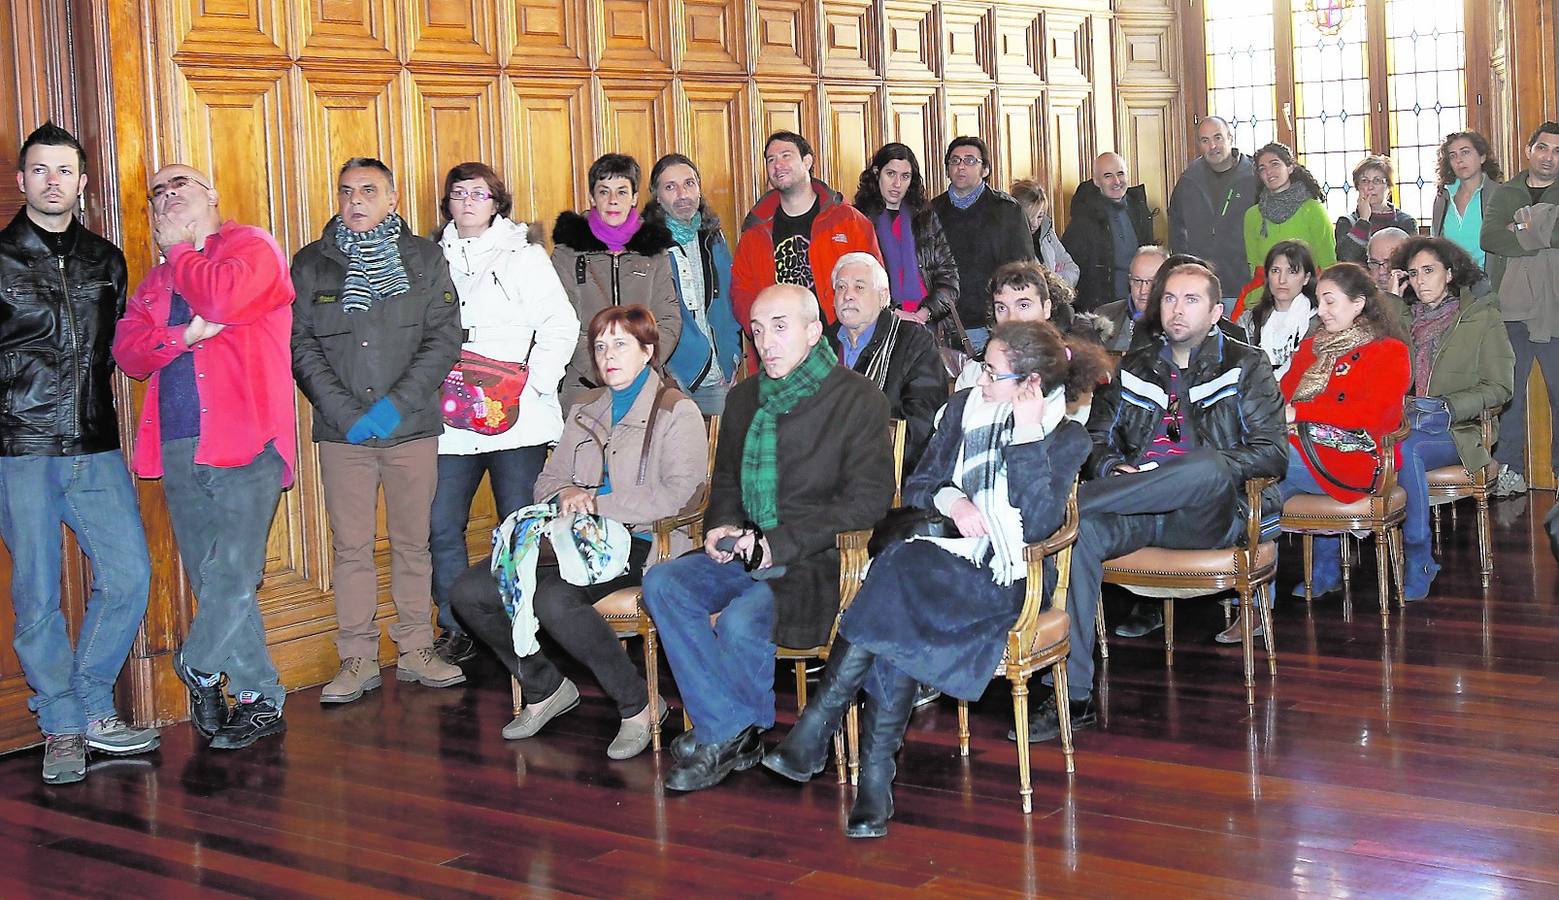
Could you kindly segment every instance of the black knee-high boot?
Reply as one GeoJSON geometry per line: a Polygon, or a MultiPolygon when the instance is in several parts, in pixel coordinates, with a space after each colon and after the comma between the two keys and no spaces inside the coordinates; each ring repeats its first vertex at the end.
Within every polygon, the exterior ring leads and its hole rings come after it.
{"type": "Polygon", "coordinates": [[[851,645],[841,636],[836,636],[820,684],[796,723],[782,741],[766,754],[762,762],[765,768],[794,781],[805,783],[826,767],[830,742],[857,693],[874,657],[870,651],[851,645]]]}
{"type": "Polygon", "coordinates": [[[901,746],[913,706],[917,686],[914,679],[899,673],[895,678],[885,679],[886,699],[880,703],[868,693],[861,730],[860,773],[857,796],[847,822],[846,835],[853,838],[881,837],[887,834],[888,821],[893,815],[892,783],[896,774],[896,754],[901,746]]]}

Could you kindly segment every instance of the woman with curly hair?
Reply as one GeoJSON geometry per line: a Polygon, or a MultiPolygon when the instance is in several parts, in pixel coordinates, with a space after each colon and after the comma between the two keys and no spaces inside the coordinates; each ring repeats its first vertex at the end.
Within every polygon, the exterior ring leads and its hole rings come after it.
{"type": "Polygon", "coordinates": [[[1435,198],[1430,223],[1431,235],[1444,237],[1463,249],[1480,268],[1502,265],[1501,257],[1488,260],[1479,240],[1484,215],[1505,175],[1486,138],[1474,131],[1461,131],[1448,134],[1438,150],[1438,191],[1435,198]]]}
{"type": "Polygon", "coordinates": [[[860,176],[853,204],[874,225],[889,278],[892,307],[898,317],[922,324],[936,324],[948,319],[955,307],[960,290],[957,265],[940,221],[928,203],[918,158],[907,145],[893,141],[880,148],[860,176]]]}
{"type": "Polygon", "coordinates": [[[1324,194],[1314,176],[1303,166],[1297,163],[1292,150],[1283,144],[1274,142],[1263,146],[1253,157],[1258,178],[1256,203],[1247,212],[1243,223],[1247,261],[1253,275],[1264,262],[1268,251],[1280,241],[1296,239],[1305,241],[1312,249],[1317,265],[1323,269],[1335,263],[1335,237],[1331,220],[1322,202],[1324,194]]]}

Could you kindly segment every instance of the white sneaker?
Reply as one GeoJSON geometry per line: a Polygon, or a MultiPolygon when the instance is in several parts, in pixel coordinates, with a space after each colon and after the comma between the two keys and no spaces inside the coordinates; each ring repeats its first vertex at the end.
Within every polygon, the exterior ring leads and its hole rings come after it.
{"type": "Polygon", "coordinates": [[[1521,474],[1511,469],[1508,465],[1503,465],[1498,476],[1490,488],[1490,495],[1494,497],[1508,497],[1526,493],[1529,487],[1521,474]]]}

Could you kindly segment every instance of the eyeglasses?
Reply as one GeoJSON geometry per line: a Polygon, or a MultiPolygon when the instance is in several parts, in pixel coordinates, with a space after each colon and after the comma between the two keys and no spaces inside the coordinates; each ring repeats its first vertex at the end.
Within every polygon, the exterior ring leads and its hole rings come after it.
{"type": "Polygon", "coordinates": [[[483,202],[493,197],[493,194],[489,191],[481,189],[476,189],[468,190],[461,188],[452,188],[448,194],[448,199],[455,201],[462,201],[468,199],[478,202],[483,202]]]}
{"type": "Polygon", "coordinates": [[[1154,282],[1154,278],[1141,278],[1133,276],[1128,276],[1129,284],[1133,287],[1137,287],[1150,288],[1154,282]]]}
{"type": "Polygon", "coordinates": [[[1177,394],[1170,397],[1166,414],[1168,420],[1166,426],[1166,434],[1170,442],[1178,444],[1181,440],[1182,435],[1180,423],[1180,400],[1177,394]]]}
{"type": "MultiPolygon", "coordinates": [[[[589,491],[598,490],[606,483],[608,470],[607,463],[610,450],[609,440],[603,443],[593,431],[587,428],[587,437],[578,443],[573,450],[573,463],[570,469],[570,480],[573,486],[589,491]],[[588,477],[593,472],[594,478],[588,477]]],[[[580,418],[582,423],[587,420],[580,418]]]]}
{"type": "Polygon", "coordinates": [[[998,383],[1006,381],[1022,379],[1023,375],[1016,373],[998,374],[988,362],[981,365],[981,375],[993,383],[998,383]]]}
{"type": "Polygon", "coordinates": [[[1375,258],[1367,256],[1365,262],[1368,269],[1376,271],[1384,271],[1389,268],[1390,261],[1375,258]]]}
{"type": "Polygon", "coordinates": [[[961,156],[950,156],[947,161],[949,166],[983,167],[984,161],[980,156],[972,155],[965,155],[961,156]]]}
{"type": "Polygon", "coordinates": [[[181,191],[192,184],[209,190],[209,186],[190,176],[179,175],[172,178],[166,182],[153,185],[150,192],[147,196],[147,200],[153,204],[166,197],[170,191],[181,191]]]}
{"type": "Polygon", "coordinates": [[[1388,184],[1387,178],[1376,176],[1367,176],[1360,178],[1357,182],[1359,186],[1383,186],[1388,184]]]}

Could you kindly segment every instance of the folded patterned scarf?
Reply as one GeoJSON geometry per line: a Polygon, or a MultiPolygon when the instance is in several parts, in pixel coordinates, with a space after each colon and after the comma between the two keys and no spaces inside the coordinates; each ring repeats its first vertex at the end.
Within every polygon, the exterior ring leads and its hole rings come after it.
{"type": "Polygon", "coordinates": [[[338,248],[347,256],[348,264],[341,296],[342,308],[349,313],[369,310],[375,301],[408,292],[410,285],[397,243],[404,223],[399,214],[391,213],[386,219],[367,232],[353,232],[338,217],[335,222],[334,237],[338,248]]]}
{"type": "Polygon", "coordinates": [[[1313,349],[1316,358],[1309,368],[1303,373],[1289,402],[1296,403],[1311,400],[1320,395],[1325,389],[1341,356],[1377,339],[1379,335],[1373,323],[1357,320],[1348,328],[1337,334],[1319,330],[1314,339],[1313,349]]]}

